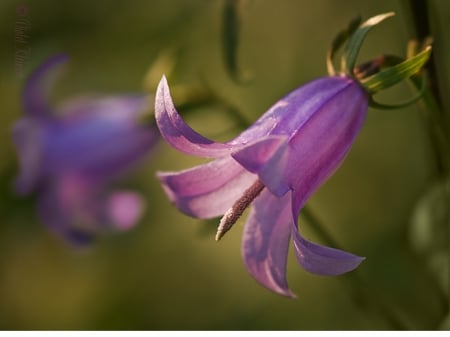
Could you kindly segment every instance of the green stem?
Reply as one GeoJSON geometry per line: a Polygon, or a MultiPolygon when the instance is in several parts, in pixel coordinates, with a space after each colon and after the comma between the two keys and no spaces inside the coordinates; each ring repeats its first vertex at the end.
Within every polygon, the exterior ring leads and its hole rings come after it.
{"type": "MultiPolygon", "coordinates": [[[[391,310],[390,307],[379,293],[363,280],[357,270],[343,275],[349,284],[352,295],[352,300],[356,306],[366,312],[372,311],[384,318],[389,325],[394,329],[399,330],[408,330],[412,328],[400,318],[397,313],[391,310]]],[[[326,245],[336,248],[340,246],[330,233],[326,229],[320,221],[314,214],[308,206],[305,206],[302,211],[302,215],[308,223],[319,236],[326,245]]]]}
{"type": "MultiPolygon", "coordinates": [[[[448,119],[449,107],[447,97],[442,94],[445,93],[444,73],[437,71],[440,69],[438,63],[439,59],[434,55],[430,59],[426,67],[427,73],[429,77],[429,86],[421,101],[420,108],[425,120],[429,136],[434,152],[437,169],[437,179],[442,181],[448,178],[450,173],[450,141],[448,119]]],[[[410,26],[417,40],[420,42],[429,37],[436,38],[436,46],[443,37],[437,30],[433,31],[432,20],[437,18],[437,5],[426,1],[420,0],[405,0],[403,4],[410,20],[410,26]]],[[[428,283],[435,291],[442,309],[442,317],[448,313],[448,297],[442,290],[434,276],[430,274],[430,270],[423,259],[410,249],[409,253],[413,256],[417,266],[428,279],[428,283]]],[[[413,78],[413,83],[416,87],[419,85],[417,78],[413,78]]],[[[434,29],[438,26],[434,24],[434,29]]]]}
{"type": "MultiPolygon", "coordinates": [[[[437,171],[439,178],[445,179],[448,175],[450,171],[450,153],[449,140],[440,117],[441,114],[438,101],[434,97],[432,88],[426,89],[419,104],[420,109],[427,125],[427,129],[433,150],[436,163],[437,171]]],[[[413,82],[416,88],[420,87],[419,79],[413,78],[413,82]]]]}
{"type": "MultiPolygon", "coordinates": [[[[439,178],[444,178],[448,176],[450,171],[450,148],[449,146],[450,142],[446,127],[446,122],[442,92],[439,86],[436,58],[432,56],[425,66],[427,72],[429,83],[429,89],[424,93],[421,105],[423,114],[426,122],[429,135],[432,144],[435,157],[438,174],[439,178]]],[[[409,15],[411,29],[416,39],[421,42],[433,35],[430,28],[430,23],[429,2],[421,0],[405,0],[403,3],[405,10],[409,15]]],[[[418,87],[418,81],[413,79],[413,83],[418,87]]]]}

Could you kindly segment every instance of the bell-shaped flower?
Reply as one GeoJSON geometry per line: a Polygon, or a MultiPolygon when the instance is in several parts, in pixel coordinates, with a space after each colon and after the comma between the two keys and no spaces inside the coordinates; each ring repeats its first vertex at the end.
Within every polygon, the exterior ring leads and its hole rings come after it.
{"type": "Polygon", "coordinates": [[[166,172],[157,174],[165,191],[172,202],[183,212],[194,217],[204,219],[222,216],[216,239],[220,238],[236,221],[251,203],[252,208],[245,225],[242,246],[242,253],[248,271],[262,285],[275,292],[288,296],[294,296],[287,285],[286,268],[289,243],[292,237],[298,262],[309,272],[321,275],[338,275],[352,270],[360,264],[363,258],[337,249],[322,246],[305,239],[298,229],[299,212],[314,192],[328,179],[344,160],[364,121],[368,107],[368,96],[363,88],[352,78],[345,76],[334,76],[317,79],[295,90],[277,102],[249,128],[229,142],[221,143],[205,138],[187,125],[177,112],[172,101],[166,79],[162,79],[157,90],[155,101],[156,121],[162,135],[169,144],[178,150],[190,155],[215,159],[211,162],[180,172],[166,172]]]}
{"type": "Polygon", "coordinates": [[[277,102],[251,126],[230,142],[220,143],[206,138],[189,127],[178,114],[172,101],[166,80],[163,76],[158,88],[155,100],[156,121],[162,135],[169,144],[180,151],[195,156],[215,159],[210,162],[184,171],[159,173],[159,178],[168,197],[183,212],[191,216],[204,219],[222,216],[215,240],[220,239],[239,218],[248,206],[252,207],[245,225],[242,243],[242,253],[248,271],[262,285],[273,291],[286,296],[294,296],[286,282],[286,267],[289,244],[292,239],[297,259],[301,266],[309,272],[321,275],[338,275],[353,270],[365,259],[334,248],[325,247],[310,241],[301,235],[298,226],[298,217],[302,208],[315,191],[331,176],[344,160],[364,121],[369,106],[386,109],[392,109],[409,105],[419,98],[422,93],[408,102],[395,105],[387,105],[374,101],[373,94],[388,88],[407,78],[417,77],[430,55],[432,47],[426,46],[412,54],[406,59],[388,57],[374,60],[369,64],[376,66],[374,72],[361,73],[356,66],[358,52],[368,32],[385,19],[392,17],[394,13],[386,13],[375,16],[360,24],[359,18],[351,22],[348,27],[337,35],[327,56],[327,67],[330,76],[317,79],[299,87],[277,102]],[[347,40],[341,62],[342,68],[338,73],[334,68],[334,57],[347,40]]]}
{"type": "Polygon", "coordinates": [[[38,193],[38,213],[43,222],[59,235],[71,242],[82,244],[91,240],[94,236],[107,230],[124,230],[130,228],[140,219],[144,209],[143,199],[135,192],[115,189],[112,185],[146,156],[155,146],[160,136],[155,128],[141,125],[139,120],[148,107],[148,97],[141,95],[99,96],[85,96],[65,101],[60,107],[56,108],[49,103],[48,92],[56,69],[68,58],[64,55],[55,55],[39,66],[27,80],[23,93],[24,116],[13,126],[13,141],[17,149],[21,170],[16,180],[15,189],[19,194],[26,195],[34,191],[38,193]]]}

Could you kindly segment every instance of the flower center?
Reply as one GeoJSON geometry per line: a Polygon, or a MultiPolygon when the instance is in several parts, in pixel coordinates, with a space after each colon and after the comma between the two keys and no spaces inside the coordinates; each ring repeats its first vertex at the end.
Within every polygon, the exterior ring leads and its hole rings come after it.
{"type": "Polygon", "coordinates": [[[262,191],[266,186],[258,179],[253,185],[249,187],[239,199],[235,202],[231,208],[226,211],[221,220],[219,224],[215,238],[216,242],[220,240],[226,232],[228,232],[231,228],[242,215],[246,209],[251,203],[262,191]]]}

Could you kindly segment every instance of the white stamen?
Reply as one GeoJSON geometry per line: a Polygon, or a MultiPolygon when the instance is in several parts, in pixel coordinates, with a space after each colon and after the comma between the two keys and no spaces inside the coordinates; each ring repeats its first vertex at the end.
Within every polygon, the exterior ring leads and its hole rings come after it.
{"type": "Polygon", "coordinates": [[[235,202],[231,208],[226,211],[221,220],[219,224],[215,239],[218,242],[228,230],[229,231],[241,216],[246,209],[257,196],[261,193],[265,186],[262,182],[258,179],[253,185],[249,187],[239,199],[235,202]]]}

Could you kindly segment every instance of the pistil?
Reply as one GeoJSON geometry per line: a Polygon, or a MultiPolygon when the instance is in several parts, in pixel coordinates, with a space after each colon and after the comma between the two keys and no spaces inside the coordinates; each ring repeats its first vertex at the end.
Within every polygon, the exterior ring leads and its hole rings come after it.
{"type": "Polygon", "coordinates": [[[243,213],[251,203],[262,191],[265,187],[263,183],[258,179],[253,185],[249,187],[239,199],[235,202],[231,208],[227,210],[220,221],[216,235],[214,240],[218,241],[222,238],[225,233],[229,231],[232,227],[242,215],[243,213]]]}

